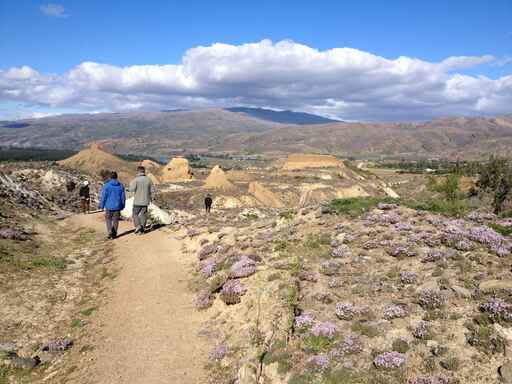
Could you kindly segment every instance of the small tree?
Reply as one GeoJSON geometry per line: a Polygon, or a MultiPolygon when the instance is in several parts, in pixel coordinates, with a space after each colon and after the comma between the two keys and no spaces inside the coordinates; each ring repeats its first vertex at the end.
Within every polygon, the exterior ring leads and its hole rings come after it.
{"type": "Polygon", "coordinates": [[[433,176],[428,179],[428,188],[436,192],[442,193],[446,199],[450,201],[454,201],[458,198],[458,194],[459,176],[454,174],[450,174],[440,182],[433,176]]]}
{"type": "Polygon", "coordinates": [[[498,214],[502,211],[503,205],[509,195],[512,185],[512,168],[510,162],[506,159],[499,158],[492,156],[487,164],[483,166],[480,172],[478,183],[478,185],[481,191],[488,192],[493,195],[493,208],[495,213],[498,214]]]}

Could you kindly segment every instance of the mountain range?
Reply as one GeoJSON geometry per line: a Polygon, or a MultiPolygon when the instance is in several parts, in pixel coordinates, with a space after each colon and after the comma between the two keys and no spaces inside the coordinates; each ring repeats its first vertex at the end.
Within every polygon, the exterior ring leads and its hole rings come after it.
{"type": "Polygon", "coordinates": [[[145,154],[155,156],[166,156],[178,152],[200,153],[213,152],[282,154],[296,152],[330,153],[338,155],[365,158],[394,157],[407,157],[486,158],[491,153],[508,155],[512,146],[512,115],[489,117],[447,117],[425,122],[393,123],[373,123],[335,121],[314,115],[288,111],[277,111],[254,108],[217,109],[87,114],[73,114],[34,119],[0,122],[0,146],[70,149],[79,149],[91,142],[99,142],[118,153],[145,154]]]}

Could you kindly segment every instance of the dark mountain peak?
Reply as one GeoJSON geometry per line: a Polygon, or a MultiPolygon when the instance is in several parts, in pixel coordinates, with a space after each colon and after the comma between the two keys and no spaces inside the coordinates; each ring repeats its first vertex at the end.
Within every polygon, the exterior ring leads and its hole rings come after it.
{"type": "Polygon", "coordinates": [[[278,123],[289,124],[307,125],[310,124],[323,124],[337,122],[341,121],[331,119],[316,115],[302,112],[298,112],[287,110],[279,111],[262,108],[240,107],[233,107],[231,108],[226,108],[227,111],[238,113],[243,113],[252,117],[274,122],[278,123]]]}

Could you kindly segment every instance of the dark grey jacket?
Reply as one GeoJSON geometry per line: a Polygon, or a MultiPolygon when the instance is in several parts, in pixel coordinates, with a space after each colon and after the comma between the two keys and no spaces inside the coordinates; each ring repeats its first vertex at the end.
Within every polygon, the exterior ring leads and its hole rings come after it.
{"type": "Polygon", "coordinates": [[[132,180],[129,186],[129,192],[135,192],[133,205],[140,206],[147,206],[151,203],[152,195],[155,191],[153,184],[150,178],[144,175],[139,174],[136,178],[132,180]]]}

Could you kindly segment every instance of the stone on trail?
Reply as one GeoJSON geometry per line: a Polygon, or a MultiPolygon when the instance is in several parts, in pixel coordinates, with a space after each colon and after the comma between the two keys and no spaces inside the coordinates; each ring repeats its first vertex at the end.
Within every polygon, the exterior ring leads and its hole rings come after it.
{"type": "Polygon", "coordinates": [[[503,383],[511,384],[512,382],[512,362],[506,362],[506,363],[499,367],[498,371],[501,377],[503,383]]]}
{"type": "Polygon", "coordinates": [[[66,350],[72,347],[73,345],[73,340],[72,340],[68,338],[60,338],[62,339],[58,339],[52,340],[45,345],[42,349],[43,351],[54,352],[61,352],[66,350]]]}
{"type": "Polygon", "coordinates": [[[16,368],[23,369],[30,369],[34,368],[40,364],[42,360],[37,356],[32,357],[34,358],[28,357],[21,357],[16,354],[17,353],[12,353],[10,354],[9,355],[10,365],[11,365],[16,368]]]}

